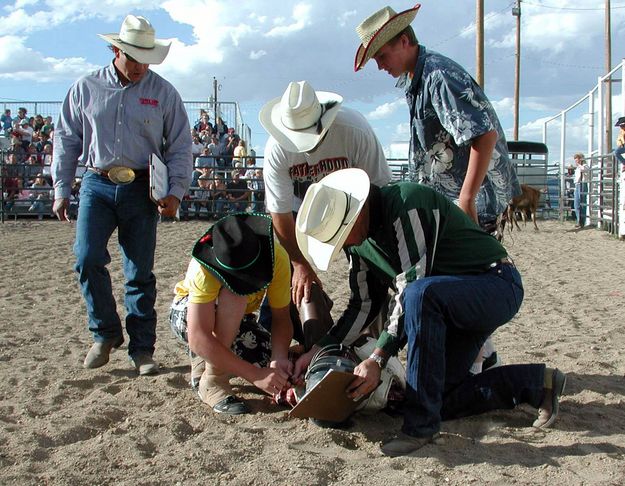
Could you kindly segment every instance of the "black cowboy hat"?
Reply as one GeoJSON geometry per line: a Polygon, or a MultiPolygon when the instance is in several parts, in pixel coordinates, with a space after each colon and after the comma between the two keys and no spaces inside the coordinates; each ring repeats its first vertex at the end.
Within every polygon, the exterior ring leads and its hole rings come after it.
{"type": "Polygon", "coordinates": [[[625,116],[618,118],[617,122],[616,122],[615,126],[620,127],[625,126],[625,116]]]}
{"type": "Polygon", "coordinates": [[[249,213],[236,213],[227,216],[216,222],[194,245],[192,255],[202,266],[208,270],[231,291],[238,295],[248,295],[266,288],[273,278],[274,256],[273,233],[272,221],[270,217],[265,215],[249,213]]]}

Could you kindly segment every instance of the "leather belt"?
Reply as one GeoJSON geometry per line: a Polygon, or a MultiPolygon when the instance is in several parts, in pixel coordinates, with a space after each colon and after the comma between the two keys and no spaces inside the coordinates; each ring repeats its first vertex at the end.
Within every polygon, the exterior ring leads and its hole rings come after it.
{"type": "Polygon", "coordinates": [[[99,175],[108,179],[112,182],[119,185],[128,184],[136,180],[147,180],[149,176],[149,169],[135,169],[119,166],[114,167],[109,170],[105,170],[91,166],[86,169],[98,174],[99,175]]]}
{"type": "Polygon", "coordinates": [[[508,265],[516,268],[514,263],[512,259],[508,256],[506,256],[490,264],[488,268],[491,269],[496,268],[503,265],[508,265]]]}

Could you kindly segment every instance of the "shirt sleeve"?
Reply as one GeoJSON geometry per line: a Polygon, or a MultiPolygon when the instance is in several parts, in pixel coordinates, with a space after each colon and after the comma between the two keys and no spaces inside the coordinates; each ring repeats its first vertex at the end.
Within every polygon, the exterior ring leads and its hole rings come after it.
{"type": "Polygon", "coordinates": [[[266,144],[263,168],[263,175],[265,183],[265,200],[267,211],[277,213],[290,213],[293,209],[293,195],[294,197],[293,182],[289,173],[287,155],[274,139],[270,138],[266,144]]]}
{"type": "Polygon", "coordinates": [[[267,290],[267,295],[270,307],[278,309],[286,307],[290,302],[291,296],[290,292],[291,276],[290,264],[287,252],[283,247],[276,242],[275,247],[275,261],[273,278],[267,290]]]}
{"type": "Polygon", "coordinates": [[[357,113],[362,122],[362,130],[354,130],[354,154],[352,162],[354,167],[360,168],[366,172],[369,176],[371,183],[379,187],[386,185],[391,181],[392,175],[381,145],[371,126],[361,114],[357,113]]]}
{"type": "Polygon", "coordinates": [[[433,107],[443,127],[454,139],[457,145],[461,145],[479,136],[496,129],[496,124],[491,120],[488,108],[491,104],[478,86],[468,73],[452,68],[449,72],[440,70],[432,74],[429,79],[428,89],[433,107]]]}
{"type": "Polygon", "coordinates": [[[347,308],[337,322],[317,344],[321,346],[340,343],[351,345],[359,336],[362,331],[378,316],[384,299],[388,290],[370,270],[365,261],[355,254],[350,254],[350,271],[349,275],[350,299],[347,308]]]}
{"type": "Polygon", "coordinates": [[[208,303],[216,300],[221,286],[220,282],[207,270],[202,267],[196,260],[192,260],[189,265],[186,275],[184,284],[187,288],[189,297],[189,302],[199,304],[208,303]]]}
{"type": "Polygon", "coordinates": [[[163,135],[165,140],[163,158],[168,168],[169,180],[169,193],[177,198],[182,200],[191,182],[193,167],[192,142],[188,117],[181,98],[177,91],[172,88],[170,98],[170,104],[164,115],[163,135]]]}
{"type": "Polygon", "coordinates": [[[79,158],[82,152],[83,142],[83,127],[78,84],[74,84],[70,89],[63,103],[54,134],[54,147],[51,170],[55,195],[56,199],[70,197],[72,183],[75,176],[79,158]]]}

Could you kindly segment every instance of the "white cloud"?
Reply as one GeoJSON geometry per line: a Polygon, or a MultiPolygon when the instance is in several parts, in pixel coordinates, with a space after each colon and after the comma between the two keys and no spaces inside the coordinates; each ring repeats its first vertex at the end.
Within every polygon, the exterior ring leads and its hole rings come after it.
{"type": "Polygon", "coordinates": [[[394,101],[380,105],[372,111],[367,114],[367,118],[373,120],[377,120],[390,117],[392,114],[396,112],[398,108],[405,105],[405,101],[403,98],[399,98],[394,101]]]}
{"type": "Polygon", "coordinates": [[[15,80],[23,80],[41,82],[47,82],[61,80],[72,80],[98,67],[89,63],[83,58],[75,57],[61,59],[52,57],[45,57],[39,52],[25,46],[22,38],[13,36],[0,37],[0,79],[15,80]]]}
{"type": "Polygon", "coordinates": [[[251,51],[250,54],[249,58],[252,60],[257,60],[267,55],[267,53],[266,51],[261,49],[262,50],[256,51],[251,51]]]}
{"type": "MultiPolygon", "coordinates": [[[[292,16],[292,22],[285,25],[278,25],[265,34],[268,37],[283,37],[303,29],[311,24],[310,14],[311,12],[311,5],[301,3],[294,6],[292,16]]],[[[285,24],[286,20],[284,20],[285,24]]]]}
{"type": "Polygon", "coordinates": [[[344,27],[350,25],[350,26],[354,23],[353,20],[357,13],[355,10],[352,10],[341,13],[338,18],[338,22],[339,26],[344,27]]]}

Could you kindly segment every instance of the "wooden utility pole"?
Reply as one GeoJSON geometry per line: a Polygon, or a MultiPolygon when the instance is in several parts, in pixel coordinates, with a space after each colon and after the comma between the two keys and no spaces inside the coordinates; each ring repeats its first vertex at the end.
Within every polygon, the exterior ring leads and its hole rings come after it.
{"type": "Polygon", "coordinates": [[[484,0],[476,0],[476,81],[484,90],[484,0]]]}
{"type": "Polygon", "coordinates": [[[219,116],[218,111],[218,102],[217,97],[218,87],[218,83],[216,77],[213,78],[214,97],[213,102],[214,100],[214,113],[215,120],[215,124],[218,116],[219,116]]]}
{"type": "Polygon", "coordinates": [[[520,40],[521,36],[520,32],[521,26],[520,19],[521,21],[521,11],[520,0],[516,0],[516,6],[512,10],[512,15],[516,17],[516,38],[515,61],[515,70],[514,93],[514,102],[513,125],[513,139],[518,142],[519,120],[519,107],[520,85],[520,40]]]}
{"type": "MultiPolygon", "coordinates": [[[[605,105],[605,153],[611,153],[612,149],[612,127],[613,123],[612,118],[612,81],[611,77],[605,80],[605,94],[606,98],[605,105]]],[[[610,0],[605,0],[605,72],[606,74],[611,71],[611,27],[610,0]]]]}

